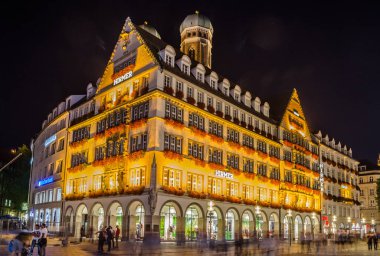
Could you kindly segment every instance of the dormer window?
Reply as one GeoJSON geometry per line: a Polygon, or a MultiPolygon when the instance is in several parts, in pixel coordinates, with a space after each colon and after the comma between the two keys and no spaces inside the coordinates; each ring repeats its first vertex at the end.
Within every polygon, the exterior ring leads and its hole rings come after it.
{"type": "Polygon", "coordinates": [[[188,75],[189,75],[189,66],[185,64],[182,64],[182,72],[188,75]]]}
{"type": "Polygon", "coordinates": [[[229,95],[229,88],[224,86],[223,89],[223,94],[228,95],[229,95]]]}
{"type": "Polygon", "coordinates": [[[173,66],[173,57],[167,54],[165,56],[165,63],[171,66],[173,66]]]}
{"type": "Polygon", "coordinates": [[[203,74],[199,72],[197,72],[197,77],[196,75],[197,80],[198,80],[202,82],[203,82],[203,74]]]}
{"type": "Polygon", "coordinates": [[[234,98],[236,101],[240,101],[240,95],[237,93],[234,94],[234,98]]]}
{"type": "Polygon", "coordinates": [[[211,88],[216,89],[216,81],[211,79],[210,84],[211,88]]]}

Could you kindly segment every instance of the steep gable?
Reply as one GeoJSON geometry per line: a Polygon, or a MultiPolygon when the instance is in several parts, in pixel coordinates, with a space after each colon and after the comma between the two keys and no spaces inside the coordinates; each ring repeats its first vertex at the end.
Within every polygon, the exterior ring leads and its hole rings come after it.
{"type": "Polygon", "coordinates": [[[298,131],[301,135],[310,140],[311,136],[309,131],[308,124],[306,120],[304,112],[302,108],[300,100],[296,89],[293,89],[293,91],[283,114],[280,124],[280,126],[288,130],[298,131]]]}
{"type": "Polygon", "coordinates": [[[128,17],[125,22],[113,51],[99,83],[97,93],[103,91],[104,89],[117,84],[133,76],[134,71],[142,69],[147,66],[158,64],[158,61],[145,42],[139,31],[128,17]]]}

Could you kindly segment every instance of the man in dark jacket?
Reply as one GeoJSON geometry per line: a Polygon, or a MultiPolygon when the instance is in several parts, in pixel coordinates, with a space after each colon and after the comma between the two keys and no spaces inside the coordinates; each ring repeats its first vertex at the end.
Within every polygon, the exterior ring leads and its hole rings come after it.
{"type": "Polygon", "coordinates": [[[107,238],[108,252],[112,251],[111,250],[111,242],[113,239],[113,235],[111,229],[112,229],[110,225],[106,230],[107,236],[107,238]]]}

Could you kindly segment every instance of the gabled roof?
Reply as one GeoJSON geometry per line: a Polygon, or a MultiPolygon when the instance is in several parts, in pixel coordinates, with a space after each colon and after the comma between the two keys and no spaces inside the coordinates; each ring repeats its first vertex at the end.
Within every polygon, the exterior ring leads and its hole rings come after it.
{"type": "MultiPolygon", "coordinates": [[[[264,120],[273,124],[278,124],[274,119],[264,116],[261,112],[257,112],[252,108],[247,107],[246,105],[241,102],[236,102],[233,98],[222,93],[219,89],[215,90],[206,84],[199,81],[192,75],[188,75],[181,71],[176,65],[173,67],[165,63],[158,54],[159,51],[165,48],[168,44],[162,40],[152,35],[140,27],[136,27],[137,32],[138,32],[155,57],[158,61],[161,67],[193,83],[205,90],[210,92],[227,101],[232,104],[236,105],[244,110],[253,114],[264,120]]],[[[183,54],[178,48],[174,48],[176,52],[176,60],[182,58],[183,54]]],[[[200,63],[191,58],[192,63],[192,67],[194,67],[200,63]]],[[[211,73],[213,70],[209,69],[208,67],[204,66],[206,70],[206,75],[211,73]]],[[[224,77],[218,74],[219,81],[223,81],[224,77]]],[[[245,93],[242,89],[242,94],[245,93]]],[[[232,85],[236,85],[234,82],[232,85]]]]}

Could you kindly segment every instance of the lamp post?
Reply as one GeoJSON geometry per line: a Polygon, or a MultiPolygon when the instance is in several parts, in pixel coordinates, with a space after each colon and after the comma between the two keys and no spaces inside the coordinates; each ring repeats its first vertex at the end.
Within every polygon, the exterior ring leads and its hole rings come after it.
{"type": "Polygon", "coordinates": [[[209,237],[210,243],[211,245],[212,235],[212,225],[213,211],[214,209],[213,208],[214,204],[211,200],[208,204],[209,208],[208,206],[209,216],[209,237]]]}
{"type": "MultiPolygon", "coordinates": [[[[257,226],[257,222],[259,222],[259,228],[261,231],[261,227],[260,220],[258,220],[258,216],[260,215],[260,210],[261,210],[260,206],[257,205],[255,208],[256,218],[256,228],[257,226]]],[[[257,238],[261,238],[259,236],[259,230],[256,230],[257,238]]]]}
{"type": "Polygon", "coordinates": [[[289,244],[291,247],[291,242],[292,238],[291,233],[292,235],[292,213],[291,209],[289,209],[287,214],[286,216],[288,219],[288,226],[289,240],[289,244]]]}
{"type": "Polygon", "coordinates": [[[361,223],[362,224],[361,227],[361,237],[363,240],[363,238],[365,234],[365,218],[362,218],[361,223]]]}
{"type": "Polygon", "coordinates": [[[333,229],[334,239],[335,241],[336,227],[336,222],[337,218],[336,215],[333,215],[333,229]]]}

